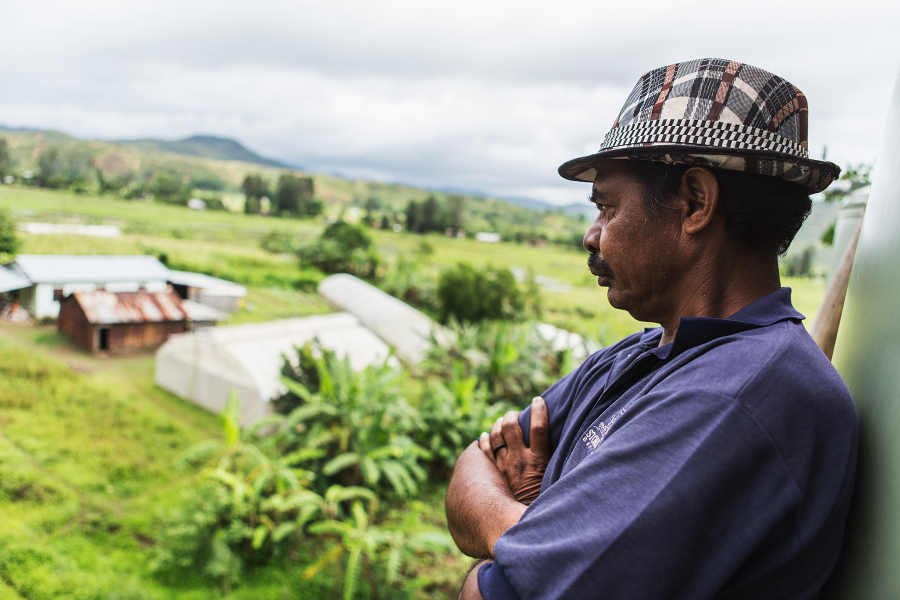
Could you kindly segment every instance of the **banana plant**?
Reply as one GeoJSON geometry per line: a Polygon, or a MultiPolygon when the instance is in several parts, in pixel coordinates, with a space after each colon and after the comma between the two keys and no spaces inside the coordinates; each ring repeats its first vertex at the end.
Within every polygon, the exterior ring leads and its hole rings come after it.
{"type": "Polygon", "coordinates": [[[339,541],[323,554],[321,558],[304,572],[304,577],[311,577],[329,563],[346,554],[347,558],[343,577],[342,600],[352,600],[358,587],[363,570],[363,560],[367,559],[371,565],[376,564],[381,547],[390,543],[391,535],[377,526],[371,524],[368,516],[360,501],[355,501],[351,508],[351,518],[345,521],[325,520],[314,523],[309,527],[310,532],[317,535],[336,536],[339,541]]]}
{"type": "Polygon", "coordinates": [[[346,556],[343,579],[342,600],[352,600],[364,573],[377,598],[379,587],[374,575],[378,573],[382,582],[381,590],[383,594],[398,584],[404,565],[410,563],[420,553],[451,553],[455,547],[448,533],[434,530],[422,531],[409,535],[408,531],[420,525],[402,524],[372,525],[371,520],[371,507],[368,513],[363,509],[361,501],[355,500],[352,504],[349,517],[343,520],[328,519],[314,523],[309,527],[310,533],[336,538],[335,543],[324,552],[315,563],[305,570],[303,576],[310,578],[341,557],[346,556]],[[365,569],[364,561],[368,563],[370,569],[365,569]]]}
{"type": "Polygon", "coordinates": [[[183,452],[176,461],[177,466],[210,460],[210,466],[232,473],[237,472],[239,460],[243,458],[249,459],[252,464],[259,465],[264,463],[268,460],[256,445],[245,441],[240,425],[240,417],[238,400],[236,392],[232,390],[229,394],[226,406],[221,415],[223,439],[207,440],[193,445],[183,452]]]}
{"type": "Polygon", "coordinates": [[[329,483],[362,484],[378,490],[389,490],[399,497],[415,494],[427,474],[420,464],[431,457],[431,452],[413,440],[409,433],[419,430],[422,424],[418,413],[397,392],[404,375],[386,364],[355,373],[347,360],[323,352],[317,368],[319,389],[315,392],[295,380],[286,377],[281,380],[289,391],[303,402],[285,418],[280,428],[281,443],[284,447],[317,446],[326,449],[327,459],[321,464],[321,473],[329,483]]]}

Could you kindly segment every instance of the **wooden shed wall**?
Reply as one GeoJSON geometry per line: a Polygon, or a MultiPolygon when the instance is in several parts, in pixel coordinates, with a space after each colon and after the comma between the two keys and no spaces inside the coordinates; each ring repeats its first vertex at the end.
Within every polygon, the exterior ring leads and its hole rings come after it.
{"type": "Polygon", "coordinates": [[[170,335],[185,332],[185,324],[182,320],[177,322],[162,322],[115,324],[110,326],[107,350],[111,352],[126,352],[130,350],[155,347],[160,345],[166,341],[170,335]]]}
{"type": "Polygon", "coordinates": [[[59,317],[57,322],[59,332],[68,337],[81,347],[91,352],[96,352],[95,344],[96,339],[94,327],[89,323],[82,309],[74,297],[70,296],[62,300],[59,317]]]}

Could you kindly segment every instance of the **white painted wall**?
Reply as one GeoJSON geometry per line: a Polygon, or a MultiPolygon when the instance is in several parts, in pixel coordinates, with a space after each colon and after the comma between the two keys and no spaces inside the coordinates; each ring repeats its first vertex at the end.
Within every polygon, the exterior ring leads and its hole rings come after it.
{"type": "Polygon", "coordinates": [[[63,295],[67,296],[75,292],[88,292],[103,289],[112,292],[135,292],[143,287],[149,292],[164,292],[168,286],[167,281],[153,281],[151,282],[74,283],[61,284],[47,283],[39,283],[32,287],[21,290],[19,294],[20,304],[37,319],[48,318],[58,318],[60,307],[60,302],[54,300],[54,289],[62,289],[63,295]]]}

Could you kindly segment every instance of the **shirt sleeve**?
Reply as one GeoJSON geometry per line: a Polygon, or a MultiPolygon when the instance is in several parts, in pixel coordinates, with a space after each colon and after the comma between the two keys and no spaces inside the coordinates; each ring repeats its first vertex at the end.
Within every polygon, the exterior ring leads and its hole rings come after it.
{"type": "Polygon", "coordinates": [[[773,528],[801,499],[800,492],[767,434],[735,400],[709,392],[679,392],[666,394],[648,394],[629,406],[606,432],[603,441],[577,465],[541,493],[519,522],[503,535],[495,545],[496,564],[478,574],[480,589],[485,600],[587,598],[642,600],[712,598],[773,528]]]}
{"type": "Polygon", "coordinates": [[[482,566],[477,575],[478,579],[479,591],[484,599],[497,600],[520,600],[517,594],[503,574],[501,569],[493,562],[487,562],[482,566]]]}

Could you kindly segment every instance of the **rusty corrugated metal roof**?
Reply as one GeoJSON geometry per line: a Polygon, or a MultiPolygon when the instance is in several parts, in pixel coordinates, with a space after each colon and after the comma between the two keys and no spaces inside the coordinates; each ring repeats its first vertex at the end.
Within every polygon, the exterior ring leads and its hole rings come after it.
{"type": "Polygon", "coordinates": [[[89,292],[76,292],[71,295],[81,307],[88,321],[93,324],[141,323],[181,321],[188,317],[181,305],[181,300],[172,289],[165,292],[111,292],[104,290],[97,290],[89,292]]]}

